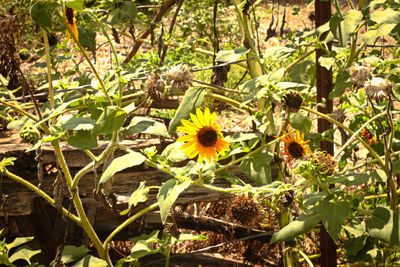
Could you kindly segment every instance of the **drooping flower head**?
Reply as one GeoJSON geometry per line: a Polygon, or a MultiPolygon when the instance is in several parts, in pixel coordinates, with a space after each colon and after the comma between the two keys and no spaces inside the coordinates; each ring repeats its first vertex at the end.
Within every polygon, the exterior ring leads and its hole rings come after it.
{"type": "Polygon", "coordinates": [[[218,158],[218,153],[222,155],[229,150],[229,143],[225,140],[221,131],[221,126],[215,123],[217,113],[213,112],[212,115],[207,107],[203,113],[198,107],[196,110],[196,115],[191,113],[190,115],[192,122],[185,120],[181,120],[182,126],[178,127],[177,130],[187,134],[177,139],[178,142],[187,142],[179,149],[184,150],[185,154],[189,156],[189,158],[193,158],[198,154],[198,162],[202,162],[204,158],[210,163],[212,159],[217,160],[218,158]]]}
{"type": "Polygon", "coordinates": [[[348,69],[349,75],[350,73],[350,79],[349,77],[348,81],[353,83],[355,86],[359,88],[364,86],[366,82],[370,80],[372,77],[371,73],[368,67],[364,66],[360,66],[356,64],[348,69]]]}
{"type": "MultiPolygon", "coordinates": [[[[76,20],[76,16],[77,12],[74,9],[66,7],[65,12],[66,17],[68,25],[71,31],[78,40],[78,30],[76,20]]],[[[72,45],[74,42],[74,41],[70,34],[68,30],[66,30],[66,37],[67,41],[70,41],[72,45]]]]}
{"type": "Polygon", "coordinates": [[[378,102],[387,97],[392,88],[393,84],[389,81],[379,77],[375,77],[365,83],[365,94],[371,99],[378,101],[378,102]]]}
{"type": "Polygon", "coordinates": [[[176,90],[179,92],[183,92],[187,90],[192,84],[192,76],[190,71],[187,66],[188,65],[182,64],[181,64],[171,68],[166,74],[167,80],[172,83],[171,84],[171,89],[176,90]]]}
{"type": "Polygon", "coordinates": [[[298,112],[300,108],[304,103],[303,100],[303,98],[298,92],[291,90],[282,96],[282,105],[285,110],[293,112],[298,112]]]}
{"type": "Polygon", "coordinates": [[[282,151],[282,154],[287,156],[286,163],[290,163],[292,159],[296,159],[301,158],[305,155],[309,153],[310,153],[310,149],[307,144],[310,140],[304,141],[304,133],[300,133],[297,129],[295,134],[292,133],[290,129],[289,129],[288,133],[284,132],[284,137],[278,137],[284,144],[282,151]]]}
{"type": "Polygon", "coordinates": [[[377,140],[376,138],[368,129],[364,128],[363,129],[362,133],[361,133],[363,137],[369,144],[370,145],[371,145],[373,141],[376,145],[377,144],[377,140]]]}

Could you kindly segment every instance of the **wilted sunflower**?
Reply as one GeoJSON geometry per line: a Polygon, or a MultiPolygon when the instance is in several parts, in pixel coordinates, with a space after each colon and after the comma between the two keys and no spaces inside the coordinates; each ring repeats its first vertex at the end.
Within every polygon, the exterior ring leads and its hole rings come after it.
{"type": "MultiPolygon", "coordinates": [[[[66,7],[65,11],[67,22],[68,22],[68,26],[76,38],[77,40],[78,38],[78,30],[76,21],[76,17],[77,11],[71,8],[66,7]]],[[[66,30],[66,37],[67,41],[71,41],[71,45],[72,43],[73,45],[74,41],[70,34],[68,30],[66,30]]]]}
{"type": "Polygon", "coordinates": [[[393,86],[391,82],[382,78],[378,77],[374,77],[374,78],[365,83],[365,93],[369,98],[374,99],[379,102],[380,101],[384,98],[386,98],[391,90],[392,86],[393,86]]]}
{"type": "Polygon", "coordinates": [[[229,143],[224,138],[221,131],[221,126],[215,123],[217,113],[213,112],[212,115],[207,107],[203,113],[199,108],[195,111],[197,116],[191,113],[190,115],[192,122],[185,120],[181,120],[183,126],[176,128],[180,131],[187,134],[177,139],[178,142],[187,142],[179,149],[184,150],[185,154],[189,156],[189,158],[193,158],[197,155],[199,155],[198,162],[202,162],[204,157],[209,163],[213,159],[217,160],[218,158],[217,152],[224,156],[225,152],[229,151],[229,143]]]}
{"type": "Polygon", "coordinates": [[[282,105],[284,109],[293,112],[298,112],[300,108],[304,103],[303,100],[303,98],[298,92],[291,90],[290,91],[283,95],[282,98],[282,105]]]}
{"type": "Polygon", "coordinates": [[[310,149],[307,145],[308,141],[310,140],[304,141],[304,133],[300,133],[300,131],[296,130],[296,134],[294,135],[289,129],[288,133],[284,132],[285,137],[276,137],[278,138],[285,143],[284,148],[283,146],[282,154],[287,156],[287,158],[286,163],[290,162],[292,159],[296,159],[301,158],[305,155],[309,153],[310,153],[310,149]]]}
{"type": "Polygon", "coordinates": [[[377,144],[377,140],[376,138],[368,129],[364,128],[361,134],[362,134],[362,135],[367,142],[368,140],[369,145],[371,145],[373,141],[376,145],[377,144]]]}

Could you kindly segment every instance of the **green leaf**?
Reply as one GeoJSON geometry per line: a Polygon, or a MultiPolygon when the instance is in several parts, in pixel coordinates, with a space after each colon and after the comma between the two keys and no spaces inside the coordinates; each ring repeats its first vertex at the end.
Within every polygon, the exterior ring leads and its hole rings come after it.
{"type": "Polygon", "coordinates": [[[116,130],[118,130],[122,127],[126,117],[126,113],[121,109],[115,106],[109,106],[105,108],[104,109],[102,113],[96,122],[96,124],[94,128],[94,132],[97,134],[107,134],[111,133],[116,130]]]}
{"type": "Polygon", "coordinates": [[[180,193],[181,193],[190,186],[190,181],[179,182],[177,179],[170,179],[162,185],[157,196],[157,199],[159,202],[162,223],[165,223],[169,212],[172,206],[178,197],[180,193]]]}
{"type": "Polygon", "coordinates": [[[388,243],[394,246],[400,246],[400,226],[399,228],[400,221],[400,217],[398,212],[394,212],[388,207],[381,206],[374,209],[372,217],[366,220],[366,225],[370,236],[379,239],[388,243]]]}
{"type": "Polygon", "coordinates": [[[161,250],[160,248],[156,249],[154,249],[150,248],[150,247],[146,241],[140,240],[134,245],[134,246],[131,250],[131,254],[129,255],[133,258],[137,258],[137,259],[145,256],[155,254],[160,252],[161,250]]]}
{"type": "MultiPolygon", "coordinates": [[[[356,255],[351,255],[346,252],[346,256],[347,260],[351,263],[360,262],[371,262],[375,260],[377,261],[381,261],[382,257],[381,250],[376,247],[377,240],[368,236],[367,237],[365,243],[365,245],[358,251],[356,255]]],[[[347,247],[353,246],[361,246],[363,242],[362,238],[360,237],[359,236],[359,240],[355,241],[355,243],[351,243],[347,244],[347,247]]],[[[358,247],[357,248],[353,248],[355,250],[359,249],[358,248],[358,247]]],[[[353,250],[351,249],[349,250],[353,252],[353,250]]],[[[345,245],[346,247],[346,243],[345,241],[345,245]]]]}
{"type": "Polygon", "coordinates": [[[124,155],[120,157],[114,159],[104,172],[101,177],[99,183],[99,185],[106,182],[107,181],[114,176],[114,174],[120,171],[130,167],[136,166],[142,164],[145,160],[147,158],[140,153],[136,152],[131,152],[129,153],[124,155]]]}
{"type": "Polygon", "coordinates": [[[72,267],[106,267],[108,266],[107,262],[101,259],[91,255],[86,255],[85,257],[78,262],[73,265],[72,267]]]}
{"type": "Polygon", "coordinates": [[[376,11],[370,15],[370,19],[379,24],[396,24],[400,23],[400,12],[394,10],[390,8],[385,8],[384,10],[380,11],[376,11]]]}
{"type": "Polygon", "coordinates": [[[266,80],[267,82],[271,82],[275,83],[281,80],[284,76],[285,72],[285,68],[280,68],[266,75],[266,80]]]}
{"type": "Polygon", "coordinates": [[[0,163],[0,172],[4,171],[4,169],[8,166],[12,166],[14,165],[14,161],[18,159],[15,157],[9,157],[7,158],[3,158],[0,163]]]}
{"type": "Polygon", "coordinates": [[[311,230],[314,226],[316,226],[319,221],[321,220],[320,215],[317,214],[313,215],[309,215],[301,214],[296,220],[291,222],[283,228],[274,234],[271,239],[270,244],[277,243],[275,242],[280,242],[292,239],[311,230]]]}
{"type": "Polygon", "coordinates": [[[129,207],[133,206],[131,205],[135,206],[139,203],[147,201],[148,197],[149,188],[145,186],[145,181],[141,181],[138,189],[133,192],[130,198],[129,203],[129,207]]]}
{"type": "Polygon", "coordinates": [[[79,39],[79,43],[80,41],[81,45],[88,49],[90,51],[95,51],[96,47],[96,32],[90,29],[86,29],[81,27],[78,27],[79,39]]]}
{"type": "Polygon", "coordinates": [[[355,256],[363,249],[366,243],[367,239],[367,235],[362,235],[362,236],[346,240],[344,246],[346,250],[346,255],[355,256]]]}
{"type": "Polygon", "coordinates": [[[129,20],[135,19],[137,15],[137,11],[136,4],[132,2],[128,1],[122,1],[124,2],[119,2],[120,5],[118,9],[117,9],[110,14],[107,20],[107,23],[112,24],[110,25],[119,24],[125,22],[129,20]]]}
{"type": "Polygon", "coordinates": [[[393,93],[397,99],[397,101],[400,101],[400,83],[395,83],[392,89],[392,91],[393,93]]]}
{"type": "Polygon", "coordinates": [[[344,72],[339,72],[336,77],[336,81],[335,85],[334,90],[330,92],[329,97],[331,99],[335,97],[339,97],[342,96],[345,91],[345,89],[351,86],[351,83],[346,81],[350,78],[350,74],[346,71],[342,71],[344,72]]]}
{"type": "Polygon", "coordinates": [[[68,136],[67,140],[68,144],[76,148],[81,149],[92,149],[97,147],[98,145],[97,140],[97,136],[90,131],[83,130],[79,130],[79,131],[74,132],[72,136],[68,136]]]}
{"type": "Polygon", "coordinates": [[[244,159],[240,165],[241,171],[246,174],[249,178],[259,186],[270,184],[272,181],[271,174],[271,170],[269,165],[273,158],[274,157],[266,152],[260,152],[255,153],[252,157],[244,159]]]}
{"type": "Polygon", "coordinates": [[[35,125],[35,121],[27,117],[23,117],[20,119],[11,121],[7,126],[7,129],[12,130],[20,130],[25,126],[33,126],[35,125]]]}
{"type": "Polygon", "coordinates": [[[317,212],[320,214],[321,220],[325,228],[335,242],[337,242],[339,233],[342,225],[344,221],[347,217],[350,211],[351,207],[350,202],[340,201],[336,201],[332,203],[326,199],[317,207],[317,212]]]}
{"type": "Polygon", "coordinates": [[[216,57],[215,60],[219,62],[231,62],[236,61],[243,55],[247,54],[250,50],[247,49],[243,47],[239,48],[238,48],[231,50],[221,50],[218,52],[216,57]]]}
{"type": "Polygon", "coordinates": [[[14,241],[8,244],[6,244],[7,249],[10,250],[11,250],[11,249],[26,243],[34,239],[34,237],[18,237],[14,239],[14,241]]]}
{"type": "Polygon", "coordinates": [[[9,259],[10,262],[14,262],[21,259],[26,261],[26,262],[30,263],[30,259],[35,255],[39,254],[41,252],[40,248],[39,250],[34,250],[28,246],[24,245],[16,250],[9,259]]]}
{"type": "Polygon", "coordinates": [[[66,115],[69,117],[64,117],[60,118],[58,122],[59,122],[60,126],[63,130],[77,130],[75,131],[82,130],[89,130],[93,129],[96,122],[97,121],[90,119],[92,118],[86,117],[70,116],[66,115]],[[64,118],[66,119],[64,123],[64,118]]]}
{"type": "Polygon", "coordinates": [[[201,240],[207,240],[207,237],[203,235],[196,235],[189,232],[187,233],[181,233],[177,241],[179,243],[186,241],[201,240]]]}
{"type": "Polygon", "coordinates": [[[163,151],[161,155],[162,156],[173,162],[181,162],[189,158],[188,157],[188,156],[184,154],[184,151],[179,149],[182,145],[182,143],[176,142],[167,146],[163,151]]]}
{"type": "Polygon", "coordinates": [[[310,131],[311,127],[311,120],[307,117],[303,116],[298,113],[291,113],[289,119],[290,124],[293,128],[301,131],[305,133],[307,133],[310,131]]]}
{"type": "Polygon", "coordinates": [[[69,0],[65,3],[66,7],[67,7],[71,8],[75,10],[79,11],[83,10],[83,4],[84,0],[69,0]]]}
{"type": "Polygon", "coordinates": [[[264,75],[257,77],[246,82],[239,86],[239,90],[242,91],[249,92],[253,92],[260,87],[263,86],[267,85],[268,81],[268,77],[265,73],[264,75]]]}
{"type": "Polygon", "coordinates": [[[323,55],[325,56],[321,56],[318,61],[320,65],[328,70],[330,70],[333,65],[335,64],[336,60],[334,56],[330,55],[323,55]]]}
{"type": "Polygon", "coordinates": [[[388,34],[395,28],[396,24],[382,24],[376,29],[369,30],[360,36],[360,39],[367,44],[372,44],[377,38],[382,37],[388,34]]]}
{"type": "Polygon", "coordinates": [[[350,39],[352,33],[355,31],[362,19],[362,12],[357,10],[351,10],[346,13],[346,14],[343,19],[338,15],[337,14],[333,16],[332,17],[330,21],[330,28],[335,38],[337,38],[342,46],[346,46],[350,39]]]}
{"type": "Polygon", "coordinates": [[[189,113],[194,113],[195,109],[201,105],[203,101],[204,96],[206,92],[205,88],[191,87],[186,92],[183,98],[182,102],[176,111],[169,125],[169,133],[173,133],[180,124],[182,119],[186,119],[190,117],[189,113]]]}
{"type": "Polygon", "coordinates": [[[273,46],[275,47],[270,47],[266,49],[264,53],[264,57],[269,57],[274,59],[275,60],[279,58],[283,58],[289,56],[292,52],[296,51],[294,50],[296,49],[283,46],[273,46]]]}
{"type": "Polygon", "coordinates": [[[314,84],[315,78],[315,64],[313,61],[309,60],[305,60],[295,65],[291,68],[290,68],[288,72],[291,78],[292,78],[292,82],[300,83],[308,85],[310,85],[314,84]]]}
{"type": "Polygon", "coordinates": [[[258,133],[246,133],[238,132],[231,136],[227,136],[226,139],[227,142],[232,143],[237,143],[246,141],[256,139],[260,139],[262,136],[262,134],[258,133]]]}
{"type": "Polygon", "coordinates": [[[145,241],[147,243],[151,243],[158,242],[159,240],[157,236],[158,236],[159,232],[159,230],[154,230],[149,234],[142,234],[142,235],[131,238],[128,239],[135,243],[136,243],[141,240],[141,241],[145,241]]]}
{"type": "Polygon", "coordinates": [[[56,2],[47,2],[37,1],[32,7],[30,12],[31,14],[32,19],[48,32],[52,31],[51,30],[52,24],[52,14],[54,10],[58,7],[58,3],[56,2]]]}
{"type": "Polygon", "coordinates": [[[83,245],[79,247],[71,246],[72,245],[69,245],[65,246],[62,252],[62,257],[61,259],[64,264],[74,262],[81,259],[89,252],[88,248],[85,248],[87,247],[83,245]]]}
{"type": "Polygon", "coordinates": [[[348,173],[344,175],[334,175],[332,178],[331,183],[339,183],[343,184],[347,186],[352,186],[361,185],[366,183],[370,180],[371,176],[367,174],[359,173],[348,173]]]}
{"type": "Polygon", "coordinates": [[[305,195],[303,201],[303,205],[308,208],[316,204],[320,201],[324,199],[326,197],[326,193],[323,191],[319,192],[312,192],[308,194],[305,195]]]}
{"type": "Polygon", "coordinates": [[[130,135],[138,133],[143,133],[155,135],[159,135],[165,137],[170,137],[170,136],[166,127],[164,124],[148,118],[142,117],[137,116],[132,119],[129,125],[130,126],[125,127],[123,131],[125,135],[130,135]]]}

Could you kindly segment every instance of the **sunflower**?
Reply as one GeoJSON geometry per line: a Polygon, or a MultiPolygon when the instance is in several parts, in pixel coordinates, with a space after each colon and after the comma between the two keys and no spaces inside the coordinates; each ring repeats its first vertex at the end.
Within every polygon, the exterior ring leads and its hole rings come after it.
{"type": "Polygon", "coordinates": [[[284,148],[283,146],[282,154],[287,156],[286,164],[287,163],[289,162],[293,159],[301,158],[305,155],[309,153],[310,153],[310,149],[307,145],[308,141],[310,140],[304,141],[304,133],[300,133],[297,129],[295,136],[289,129],[288,133],[284,132],[285,137],[276,137],[278,138],[285,143],[284,148]]]}
{"type": "Polygon", "coordinates": [[[377,144],[377,140],[376,138],[368,129],[364,128],[363,129],[362,133],[361,133],[365,140],[368,141],[369,145],[373,144],[372,143],[373,141],[376,145],[377,144]]]}
{"type": "MultiPolygon", "coordinates": [[[[76,20],[76,16],[77,12],[74,9],[66,7],[65,12],[66,17],[68,24],[68,26],[73,34],[78,40],[78,30],[76,20]]],[[[66,32],[66,37],[67,41],[71,41],[71,44],[75,43],[74,42],[73,38],[71,36],[69,31],[67,29],[66,32]]]]}
{"type": "Polygon", "coordinates": [[[187,134],[177,139],[178,142],[187,142],[179,149],[184,150],[185,154],[189,156],[189,158],[193,158],[197,155],[199,155],[198,162],[202,162],[204,157],[209,163],[213,159],[217,160],[218,158],[217,152],[224,156],[225,152],[229,151],[229,143],[224,138],[221,131],[221,126],[215,123],[217,113],[213,112],[212,115],[207,107],[203,113],[199,108],[195,111],[197,116],[190,114],[192,122],[185,120],[181,120],[182,126],[176,128],[180,131],[187,134]]]}

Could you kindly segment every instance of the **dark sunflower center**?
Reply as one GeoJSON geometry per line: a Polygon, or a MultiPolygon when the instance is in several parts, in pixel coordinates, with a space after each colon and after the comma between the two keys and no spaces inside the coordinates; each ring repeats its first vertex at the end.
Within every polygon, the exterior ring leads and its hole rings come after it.
{"type": "Polygon", "coordinates": [[[300,108],[301,105],[303,101],[302,97],[298,94],[287,94],[285,98],[285,103],[288,108],[296,109],[300,108]]]}
{"type": "Polygon", "coordinates": [[[66,12],[66,16],[68,23],[69,24],[73,24],[74,22],[73,17],[74,19],[74,10],[70,8],[67,7],[65,11],[66,12]]]}
{"type": "Polygon", "coordinates": [[[288,151],[291,156],[295,158],[298,158],[302,157],[304,153],[304,149],[299,143],[295,142],[291,142],[287,147],[288,151]]]}
{"type": "Polygon", "coordinates": [[[201,128],[197,134],[197,137],[200,144],[206,147],[208,147],[212,146],[216,144],[218,138],[218,134],[217,133],[213,128],[209,127],[203,127],[202,130],[201,128]]]}

